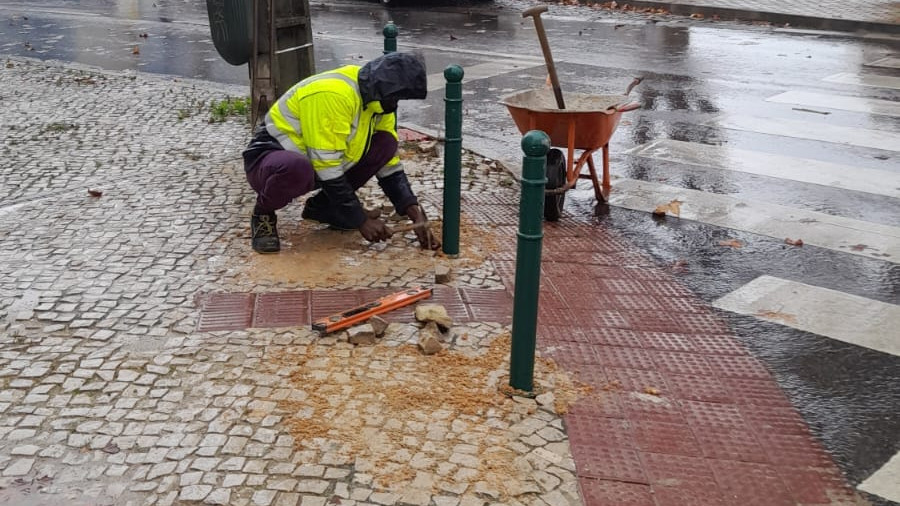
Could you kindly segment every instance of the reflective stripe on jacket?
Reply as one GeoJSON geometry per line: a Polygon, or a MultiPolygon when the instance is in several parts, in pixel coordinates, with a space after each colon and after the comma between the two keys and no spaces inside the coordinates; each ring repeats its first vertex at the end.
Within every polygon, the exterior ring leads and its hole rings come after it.
{"type": "MultiPolygon", "coordinates": [[[[266,129],[285,149],[306,155],[310,160],[318,178],[322,180],[330,180],[339,177],[362,158],[369,146],[370,140],[375,131],[390,132],[396,139],[395,114],[384,114],[379,102],[372,102],[364,107],[357,80],[360,66],[348,65],[334,70],[314,75],[301,81],[288,90],[270,109],[266,115],[266,129]]],[[[401,170],[398,156],[396,156],[377,173],[380,178],[401,170]]]]}

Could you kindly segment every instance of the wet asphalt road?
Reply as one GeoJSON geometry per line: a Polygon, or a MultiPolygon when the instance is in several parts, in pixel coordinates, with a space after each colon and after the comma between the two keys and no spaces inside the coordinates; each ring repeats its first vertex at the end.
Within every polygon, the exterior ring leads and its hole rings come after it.
{"type": "MultiPolygon", "coordinates": [[[[564,92],[621,93],[636,75],[645,81],[632,92],[643,108],[625,115],[610,144],[614,176],[657,183],[820,212],[895,227],[900,226],[900,205],[897,198],[633,156],[624,151],[654,139],[670,139],[812,158],[897,174],[900,168],[895,150],[856,146],[722,128],[717,121],[723,115],[747,115],[792,121],[822,113],[765,101],[769,97],[792,89],[846,95],[847,87],[821,80],[838,72],[898,76],[898,70],[867,67],[868,62],[900,52],[898,40],[766,28],[735,23],[709,23],[671,17],[615,14],[583,7],[553,6],[544,18],[564,92]]],[[[312,3],[318,69],[367,60],[381,53],[381,28],[391,19],[400,28],[399,48],[421,52],[435,75],[451,63],[469,69],[501,63],[507,71],[465,82],[464,145],[514,164],[521,158],[518,132],[498,99],[507,92],[542,87],[546,76],[534,29],[519,13],[530,4],[510,1],[412,8],[397,3],[387,8],[375,2],[312,3]]],[[[900,358],[746,316],[724,313],[753,352],[766,363],[854,485],[876,471],[900,449],[900,358]]],[[[137,70],[246,86],[247,68],[230,66],[217,55],[209,37],[203,2],[85,1],[33,1],[24,9],[16,2],[0,1],[0,54],[72,61],[114,70],[137,70]]],[[[762,275],[776,276],[892,304],[900,302],[900,269],[895,258],[874,259],[809,245],[797,249],[771,238],[686,220],[653,218],[649,213],[595,204],[590,188],[580,187],[567,195],[566,215],[571,219],[601,221],[637,242],[663,264],[669,264],[690,288],[710,302],[762,275]],[[741,240],[741,249],[721,247],[720,240],[741,240]]],[[[443,119],[442,91],[436,88],[423,105],[401,105],[402,122],[441,132],[443,119]]],[[[840,126],[900,132],[900,117],[837,110],[829,112],[828,120],[840,126]]],[[[900,90],[857,85],[852,96],[900,102],[900,90]]]]}

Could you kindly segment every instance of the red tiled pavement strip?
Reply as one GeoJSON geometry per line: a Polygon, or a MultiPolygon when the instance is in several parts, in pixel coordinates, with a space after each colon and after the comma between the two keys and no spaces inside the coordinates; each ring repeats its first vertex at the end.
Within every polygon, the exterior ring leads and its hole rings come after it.
{"type": "MultiPolygon", "coordinates": [[[[399,289],[363,289],[335,291],[314,290],[268,293],[214,293],[206,295],[201,302],[202,308],[198,327],[198,331],[240,330],[248,328],[263,328],[305,326],[318,319],[347,310],[397,291],[399,289]]],[[[511,322],[512,298],[506,291],[442,286],[435,286],[431,297],[422,301],[444,305],[454,322],[494,322],[506,324],[511,322]]],[[[414,306],[410,305],[381,315],[389,322],[414,322],[414,306]]]]}
{"type": "MultiPolygon", "coordinates": [[[[726,505],[755,506],[861,504],[828,454],[821,447],[766,368],[731,333],[726,323],[673,277],[623,240],[601,227],[568,221],[544,225],[538,340],[540,351],[594,389],[592,394],[576,402],[564,418],[586,506],[685,506],[726,505]]],[[[507,253],[494,260],[506,286],[513,290],[515,262],[507,253]]],[[[509,239],[515,241],[514,227],[505,227],[509,239]]]]}

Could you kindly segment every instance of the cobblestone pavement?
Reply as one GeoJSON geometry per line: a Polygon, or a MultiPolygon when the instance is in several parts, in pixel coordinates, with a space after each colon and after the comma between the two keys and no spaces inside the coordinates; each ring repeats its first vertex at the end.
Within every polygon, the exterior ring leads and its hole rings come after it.
{"type": "MultiPolygon", "coordinates": [[[[300,221],[298,205],[279,215],[286,251],[264,264],[250,251],[246,221],[253,202],[238,159],[248,133],[244,121],[209,122],[209,104],[240,91],[140,74],[114,74],[23,60],[7,60],[0,70],[3,142],[0,247],[0,501],[9,504],[249,504],[260,505],[389,504],[580,504],[573,462],[553,391],[567,381],[544,365],[538,378],[549,392],[538,400],[506,397],[498,392],[508,359],[507,327],[498,323],[468,322],[452,328],[447,352],[430,361],[415,352],[417,325],[393,322],[378,347],[354,347],[339,337],[318,338],[306,327],[197,332],[203,294],[294,290],[402,287],[434,280],[435,254],[418,251],[411,235],[371,248],[357,234],[332,232],[300,221]],[[303,265],[305,236],[336,247],[312,253],[322,265],[303,265]],[[324,288],[321,275],[323,267],[332,272],[324,288]]],[[[454,266],[454,287],[503,288],[482,252],[469,249],[454,266]]],[[[514,191],[508,176],[467,156],[466,182],[473,191],[514,191]]],[[[440,167],[425,167],[409,163],[419,193],[432,216],[438,216],[440,167]]],[[[365,202],[380,205],[374,191],[365,202]]]]}
{"type": "MultiPolygon", "coordinates": [[[[16,59],[0,68],[3,144],[0,252],[0,503],[97,505],[218,504],[252,505],[399,504],[428,506],[537,505],[864,505],[765,369],[732,335],[726,323],[648,257],[595,222],[570,216],[544,227],[536,380],[541,394],[533,399],[502,394],[509,354],[508,308],[496,294],[509,293],[514,283],[518,185],[494,162],[471,153],[464,154],[462,248],[457,260],[416,249],[412,233],[370,246],[356,232],[336,232],[300,219],[300,204],[278,213],[284,249],[279,255],[258,256],[250,251],[247,220],[253,201],[238,159],[249,132],[243,121],[209,122],[209,104],[242,91],[144,75],[115,74],[16,59]],[[284,325],[286,304],[309,309],[298,322],[353,306],[367,294],[434,281],[438,263],[451,265],[452,281],[434,292],[455,318],[439,355],[418,353],[419,323],[399,317],[375,345],[350,345],[343,333],[320,337],[304,325],[284,325]],[[225,325],[201,325],[212,301],[226,305],[224,315],[246,315],[225,325]]],[[[404,155],[414,186],[430,216],[441,216],[442,178],[438,145],[410,142],[404,155]]],[[[366,206],[390,214],[378,192],[368,185],[361,193],[366,206]]]]}

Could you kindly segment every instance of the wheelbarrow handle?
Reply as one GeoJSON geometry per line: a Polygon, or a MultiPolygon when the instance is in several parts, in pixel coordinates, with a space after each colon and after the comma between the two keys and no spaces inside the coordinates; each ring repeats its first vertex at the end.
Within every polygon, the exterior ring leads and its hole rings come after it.
{"type": "Polygon", "coordinates": [[[525,10],[522,13],[523,18],[531,16],[533,20],[547,67],[557,104],[559,109],[565,109],[565,105],[547,37],[542,22],[540,14],[548,10],[547,5],[539,5],[525,10]]]}
{"type": "Polygon", "coordinates": [[[615,107],[617,112],[627,112],[632,110],[639,109],[641,106],[640,102],[634,101],[625,104],[621,104],[615,107]]]}

